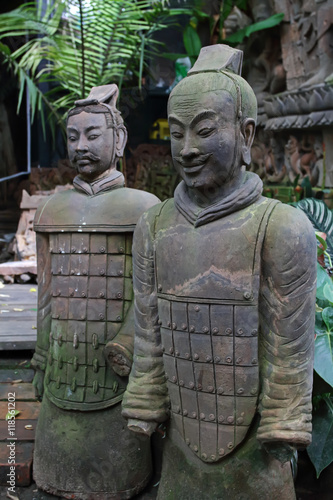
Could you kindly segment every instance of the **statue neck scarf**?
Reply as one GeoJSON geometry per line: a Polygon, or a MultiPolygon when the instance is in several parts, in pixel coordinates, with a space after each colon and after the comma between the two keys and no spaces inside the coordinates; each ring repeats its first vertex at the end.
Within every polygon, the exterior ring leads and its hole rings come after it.
{"type": "Polygon", "coordinates": [[[244,176],[244,180],[240,187],[234,191],[228,196],[213,204],[205,208],[201,208],[191,200],[188,194],[188,188],[183,180],[177,187],[174,196],[175,206],[184,217],[192,224],[196,227],[200,226],[221,218],[229,214],[245,208],[255,202],[261,195],[263,187],[261,179],[255,174],[247,171],[244,176]]]}
{"type": "Polygon", "coordinates": [[[86,194],[90,196],[95,195],[102,192],[121,187],[124,187],[124,177],[122,173],[118,171],[113,170],[110,174],[97,180],[93,182],[89,183],[82,179],[79,175],[74,178],[73,183],[75,189],[86,194]]]}

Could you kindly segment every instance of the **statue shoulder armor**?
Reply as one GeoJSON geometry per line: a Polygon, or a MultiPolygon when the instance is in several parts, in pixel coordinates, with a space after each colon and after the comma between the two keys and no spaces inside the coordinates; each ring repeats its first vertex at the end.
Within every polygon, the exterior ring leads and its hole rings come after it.
{"type": "Polygon", "coordinates": [[[34,221],[34,229],[38,232],[69,232],[81,230],[83,232],[97,231],[104,232],[120,232],[133,231],[138,220],[143,213],[151,207],[161,202],[155,195],[139,190],[128,188],[118,188],[100,193],[93,196],[89,196],[76,190],[69,190],[54,194],[38,207],[34,221]]]}

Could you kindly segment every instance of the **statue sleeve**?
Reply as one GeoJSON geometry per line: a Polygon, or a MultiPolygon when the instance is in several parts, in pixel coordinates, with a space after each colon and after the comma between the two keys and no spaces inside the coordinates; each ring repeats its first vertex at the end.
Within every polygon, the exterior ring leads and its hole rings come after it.
{"type": "Polygon", "coordinates": [[[259,303],[261,328],[259,344],[260,373],[261,389],[259,408],[261,419],[257,434],[258,440],[262,442],[288,442],[295,446],[307,446],[311,441],[311,417],[312,407],[311,400],[312,388],[316,281],[316,241],[313,228],[307,218],[301,211],[280,203],[274,210],[268,222],[263,248],[260,305],[259,303]]]}
{"type": "Polygon", "coordinates": [[[38,303],[37,322],[37,342],[35,351],[31,363],[34,369],[45,371],[46,365],[46,358],[49,347],[49,336],[51,328],[51,258],[49,250],[49,237],[48,233],[37,233],[36,240],[37,254],[38,303]]]}
{"type": "Polygon", "coordinates": [[[135,229],[133,245],[133,278],[135,298],[135,332],[133,365],[128,384],[123,400],[123,417],[148,421],[162,422],[168,418],[168,411],[169,401],[163,365],[161,339],[158,317],[157,293],[155,279],[153,240],[153,231],[156,211],[155,207],[142,216],[135,229]]]}

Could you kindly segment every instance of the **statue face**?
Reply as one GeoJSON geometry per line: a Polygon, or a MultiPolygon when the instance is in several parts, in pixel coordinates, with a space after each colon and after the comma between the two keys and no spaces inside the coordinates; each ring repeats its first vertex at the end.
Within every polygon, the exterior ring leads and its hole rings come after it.
{"type": "Polygon", "coordinates": [[[114,147],[114,138],[113,129],[107,127],[106,120],[104,114],[91,113],[81,112],[80,114],[70,116],[67,125],[67,143],[69,159],[74,167],[83,179],[90,181],[95,180],[101,176],[104,172],[112,167],[116,167],[111,165],[114,147]]]}
{"type": "Polygon", "coordinates": [[[235,161],[240,156],[235,154],[236,146],[235,105],[230,94],[222,90],[201,93],[199,88],[197,93],[186,96],[174,94],[169,102],[169,119],[172,155],[175,167],[185,182],[189,187],[202,188],[210,188],[220,186],[232,178],[234,172],[239,172],[239,165],[234,165],[235,161]]]}

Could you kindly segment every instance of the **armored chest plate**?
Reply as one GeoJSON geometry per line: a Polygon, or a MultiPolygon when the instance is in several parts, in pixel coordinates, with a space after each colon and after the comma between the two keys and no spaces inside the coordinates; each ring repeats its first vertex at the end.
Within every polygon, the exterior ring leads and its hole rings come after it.
{"type": "Polygon", "coordinates": [[[103,408],[120,400],[126,386],[126,381],[117,375],[107,366],[103,351],[104,347],[119,331],[133,298],[132,279],[132,259],[131,255],[132,233],[105,233],[50,233],[50,246],[52,274],[52,318],[49,353],[45,381],[47,394],[51,401],[63,408],[86,410],[103,408]]]}

